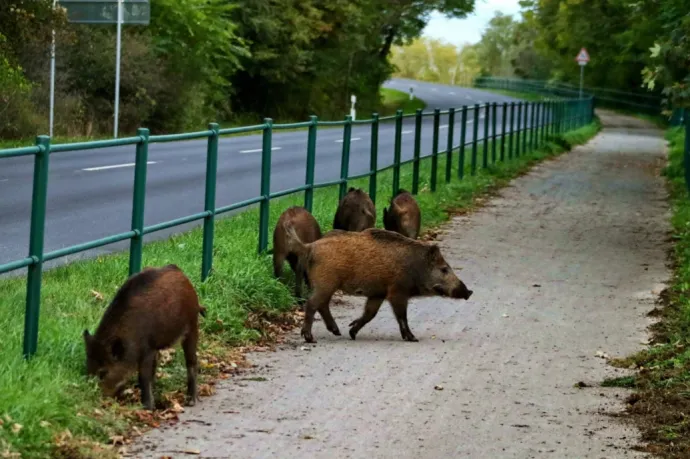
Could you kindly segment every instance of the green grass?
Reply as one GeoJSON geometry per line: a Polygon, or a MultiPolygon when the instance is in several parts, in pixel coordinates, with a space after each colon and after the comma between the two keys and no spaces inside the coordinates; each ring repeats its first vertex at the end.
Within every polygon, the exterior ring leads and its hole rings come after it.
{"type": "MultiPolygon", "coordinates": [[[[102,442],[128,428],[117,405],[101,399],[94,383],[84,377],[84,348],[81,334],[85,327],[93,331],[110,299],[126,278],[129,255],[122,253],[74,263],[44,273],[38,353],[29,363],[21,358],[24,314],[25,280],[21,278],[0,280],[0,329],[4,330],[0,344],[0,431],[0,455],[8,447],[26,457],[55,457],[54,436],[67,430],[76,438],[102,442]],[[23,426],[16,434],[11,431],[14,422],[23,426]]],[[[202,231],[198,229],[145,245],[144,265],[177,264],[189,275],[209,313],[201,322],[202,336],[199,350],[203,353],[255,341],[261,337],[261,331],[248,325],[248,317],[253,314],[270,318],[294,309],[291,271],[286,265],[287,283],[273,279],[270,256],[257,256],[258,211],[254,208],[231,218],[218,220],[216,224],[213,275],[204,283],[200,282],[202,231]]],[[[546,144],[536,152],[481,169],[482,145],[479,146],[479,169],[476,176],[470,176],[469,166],[464,167],[464,180],[457,179],[457,152],[453,155],[452,182],[445,184],[446,155],[440,155],[438,163],[438,188],[435,194],[429,193],[430,159],[422,160],[420,170],[420,193],[417,197],[422,213],[424,230],[432,228],[449,219],[449,212],[472,208],[476,198],[504,185],[511,179],[528,170],[535,162],[551,157],[591,138],[600,128],[596,122],[546,144]]],[[[337,187],[315,191],[313,213],[325,231],[329,230],[338,200],[337,187]]],[[[158,391],[183,390],[184,370],[181,352],[177,352],[173,361],[162,368],[170,376],[159,381],[158,391]]],[[[381,210],[392,194],[392,169],[378,175],[377,204],[377,226],[381,226],[381,210]]],[[[271,202],[270,215],[271,232],[281,212],[291,205],[303,203],[302,193],[271,202]]],[[[412,166],[408,164],[401,168],[401,186],[411,191],[412,166]]],[[[350,181],[349,186],[368,187],[368,179],[350,181]]],[[[202,378],[209,378],[209,370],[202,366],[202,378]]],[[[468,148],[466,154],[466,165],[472,151],[468,148]]]]}
{"type": "Polygon", "coordinates": [[[635,387],[638,391],[628,400],[631,405],[628,409],[642,432],[642,439],[649,444],[648,450],[666,458],[676,458],[687,457],[687,452],[690,448],[690,421],[686,415],[690,410],[690,201],[685,183],[683,162],[684,134],[681,128],[672,128],[667,131],[666,137],[670,144],[669,163],[664,171],[671,200],[673,236],[674,245],[671,255],[673,266],[673,276],[670,286],[662,295],[663,305],[652,313],[661,319],[652,326],[653,344],[648,348],[629,357],[612,362],[615,366],[640,368],[633,381],[623,378],[616,382],[627,387],[635,387]]]}
{"type": "Polygon", "coordinates": [[[393,89],[385,88],[381,88],[382,102],[382,106],[379,112],[380,116],[387,116],[395,114],[397,110],[403,110],[403,114],[410,114],[415,113],[417,109],[426,109],[426,103],[422,100],[416,97],[412,100],[409,99],[409,94],[405,92],[393,89]]]}

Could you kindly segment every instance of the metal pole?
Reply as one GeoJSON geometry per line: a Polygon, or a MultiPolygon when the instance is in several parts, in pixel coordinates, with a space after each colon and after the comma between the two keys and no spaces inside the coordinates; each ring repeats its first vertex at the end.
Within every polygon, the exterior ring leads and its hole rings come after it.
{"type": "Polygon", "coordinates": [[[579,98],[582,99],[583,87],[583,81],[584,69],[584,65],[580,65],[580,81],[579,94],[579,98]]]}
{"type": "Polygon", "coordinates": [[[123,18],[123,0],[118,0],[117,17],[117,27],[116,50],[116,75],[115,90],[114,113],[114,138],[118,138],[119,101],[120,85],[120,71],[121,49],[121,33],[123,18]]]}
{"type": "MultiPolygon", "coordinates": [[[[49,135],[52,139],[53,136],[54,116],[54,104],[55,82],[55,51],[56,47],[55,38],[55,29],[52,30],[51,52],[50,75],[50,103],[49,126],[49,135]]],[[[53,11],[56,8],[57,0],[53,0],[53,11]]]]}

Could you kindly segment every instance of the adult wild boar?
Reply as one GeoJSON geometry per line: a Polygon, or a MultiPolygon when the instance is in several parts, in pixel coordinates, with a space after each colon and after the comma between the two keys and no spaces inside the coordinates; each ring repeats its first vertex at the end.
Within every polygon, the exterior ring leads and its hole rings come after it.
{"type": "Polygon", "coordinates": [[[83,333],[86,349],[87,375],[97,376],[104,395],[113,396],[120,392],[129,376],[137,371],[143,406],[149,410],[154,409],[153,386],[156,372],[158,351],[172,346],[181,339],[186,362],[188,405],[195,405],[197,398],[197,371],[198,314],[205,316],[205,309],[199,304],[197,295],[190,281],[176,265],[171,264],[160,268],[145,268],[142,272],[132,275],[120,288],[106,310],[98,327],[92,336],[87,329],[83,333]]]}
{"type": "Polygon", "coordinates": [[[283,212],[279,218],[273,233],[273,254],[274,276],[280,279],[285,260],[288,261],[295,275],[296,286],[295,287],[295,296],[300,299],[302,295],[302,286],[303,278],[309,286],[308,278],[304,279],[304,271],[298,268],[298,261],[296,253],[289,251],[287,237],[285,231],[285,223],[289,222],[295,230],[299,238],[307,244],[321,238],[321,230],[318,223],[311,213],[302,207],[296,206],[292,206],[283,212]]]}
{"type": "Polygon", "coordinates": [[[340,331],[330,312],[329,303],[333,294],[339,289],[346,294],[368,297],[362,316],[351,323],[349,332],[353,341],[361,328],[374,318],[385,299],[390,302],[399,325],[402,338],[408,341],[417,341],[409,327],[407,319],[407,306],[410,298],[424,296],[443,296],[468,300],[473,293],[453,272],[436,245],[411,239],[394,232],[378,229],[368,229],[362,232],[346,232],[331,235],[309,244],[302,243],[293,228],[286,224],[286,231],[291,249],[296,252],[311,282],[313,291],[305,306],[305,318],[301,333],[307,342],[315,342],[311,331],[315,312],[319,311],[328,330],[339,337],[340,331]]]}
{"type": "Polygon", "coordinates": [[[334,217],[333,225],[333,229],[358,232],[375,226],[376,215],[374,203],[366,192],[358,188],[351,187],[341,201],[340,201],[334,217]]]}
{"type": "Polygon", "coordinates": [[[412,195],[404,189],[400,189],[396,195],[391,200],[390,207],[383,210],[383,219],[385,230],[393,231],[413,239],[417,239],[420,233],[421,219],[421,211],[416,201],[412,195]]]}

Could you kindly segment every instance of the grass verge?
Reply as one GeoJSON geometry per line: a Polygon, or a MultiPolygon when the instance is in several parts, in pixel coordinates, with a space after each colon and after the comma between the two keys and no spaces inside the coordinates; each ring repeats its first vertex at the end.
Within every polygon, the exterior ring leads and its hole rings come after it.
{"type": "Polygon", "coordinates": [[[381,88],[382,106],[379,112],[380,116],[385,116],[394,115],[397,110],[403,110],[404,115],[414,113],[418,109],[426,109],[426,103],[422,100],[416,97],[412,100],[409,99],[409,94],[405,92],[388,88],[381,88]]]}
{"type": "Polygon", "coordinates": [[[684,177],[683,156],[684,134],[680,128],[667,130],[667,139],[670,143],[669,163],[664,171],[672,203],[672,222],[674,246],[670,254],[674,272],[671,284],[661,295],[660,306],[649,314],[661,319],[651,327],[652,339],[650,347],[627,358],[611,361],[614,366],[639,369],[635,376],[606,381],[607,384],[634,388],[635,392],[628,398],[628,412],[642,432],[642,440],[647,444],[645,450],[666,459],[687,458],[690,450],[690,234],[690,207],[684,177]]]}
{"type": "Polygon", "coordinates": [[[515,91],[482,87],[475,87],[478,89],[489,92],[529,101],[535,101],[552,100],[559,98],[551,95],[545,95],[536,93],[515,91]]]}
{"type": "MultiPolygon", "coordinates": [[[[134,424],[144,422],[154,426],[161,420],[141,411],[135,393],[125,405],[101,398],[94,382],[84,378],[84,349],[81,333],[84,328],[94,329],[113,294],[126,278],[129,255],[120,253],[57,268],[44,274],[38,354],[28,363],[21,358],[24,312],[25,279],[0,279],[0,329],[4,330],[0,346],[0,455],[20,454],[24,457],[107,457],[115,452],[102,444],[122,441],[134,424]]],[[[291,271],[286,267],[287,283],[272,278],[271,257],[257,255],[258,210],[252,209],[216,223],[214,273],[204,284],[199,281],[202,233],[199,229],[145,245],[144,265],[178,264],[190,277],[209,313],[201,322],[202,334],[200,345],[201,371],[200,382],[208,383],[232,373],[229,353],[237,346],[249,345],[267,337],[275,323],[294,312],[291,271]]],[[[556,155],[588,140],[598,132],[600,125],[596,122],[544,144],[540,149],[505,162],[493,164],[471,176],[469,169],[471,149],[466,149],[465,179],[458,180],[458,153],[453,154],[450,183],[444,183],[447,155],[440,155],[438,163],[438,190],[433,194],[429,192],[431,161],[427,158],[420,163],[420,192],[417,197],[423,216],[423,229],[428,230],[447,220],[451,214],[471,209],[480,197],[506,184],[511,179],[527,171],[534,163],[556,155]]],[[[185,374],[182,352],[170,353],[170,360],[160,366],[156,393],[164,413],[174,416],[176,404],[183,391],[185,374]]],[[[325,231],[329,230],[338,200],[337,187],[318,190],[315,194],[313,213],[325,231]]],[[[377,226],[381,226],[381,210],[392,194],[392,173],[391,169],[378,175],[377,204],[377,226]]],[[[302,203],[304,197],[300,194],[270,202],[271,229],[281,212],[290,205],[302,203]]],[[[411,190],[412,167],[408,164],[401,168],[401,187],[411,190]]],[[[349,185],[368,188],[368,179],[350,181],[349,185]]],[[[480,166],[483,149],[481,144],[478,150],[480,166]]]]}

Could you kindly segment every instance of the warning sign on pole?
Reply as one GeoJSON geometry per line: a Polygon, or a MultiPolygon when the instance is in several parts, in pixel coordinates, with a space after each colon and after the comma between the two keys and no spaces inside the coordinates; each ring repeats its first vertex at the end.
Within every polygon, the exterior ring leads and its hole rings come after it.
{"type": "Polygon", "coordinates": [[[580,64],[578,65],[584,66],[589,62],[590,58],[589,54],[585,48],[582,48],[578,54],[576,58],[576,61],[580,64]]]}

